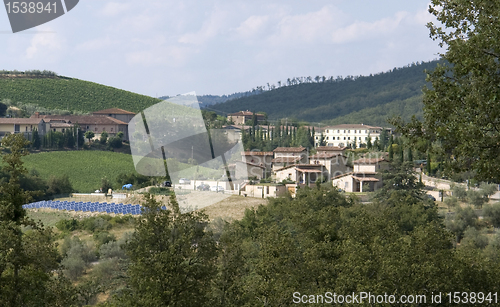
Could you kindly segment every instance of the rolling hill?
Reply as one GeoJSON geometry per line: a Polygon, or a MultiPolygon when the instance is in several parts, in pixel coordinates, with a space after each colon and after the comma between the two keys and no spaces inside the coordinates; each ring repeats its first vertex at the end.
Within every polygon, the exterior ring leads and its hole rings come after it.
{"type": "Polygon", "coordinates": [[[10,99],[13,103],[32,104],[51,110],[57,109],[82,112],[86,113],[114,107],[120,108],[134,112],[138,112],[160,101],[159,99],[154,98],[87,81],[76,79],[56,76],[54,77],[39,77],[35,78],[23,77],[19,77],[15,75],[0,75],[0,102],[4,99],[10,99]]]}
{"type": "Polygon", "coordinates": [[[243,110],[248,110],[258,112],[262,111],[267,113],[270,121],[285,118],[293,118],[313,122],[323,122],[332,124],[341,123],[365,123],[375,125],[387,126],[386,118],[393,115],[400,115],[404,118],[408,118],[413,115],[422,116],[422,89],[426,83],[426,75],[425,70],[433,70],[439,61],[433,61],[414,64],[401,68],[396,68],[391,71],[368,76],[337,78],[327,78],[284,86],[255,95],[231,100],[210,106],[210,109],[225,115],[231,113],[243,110]]]}

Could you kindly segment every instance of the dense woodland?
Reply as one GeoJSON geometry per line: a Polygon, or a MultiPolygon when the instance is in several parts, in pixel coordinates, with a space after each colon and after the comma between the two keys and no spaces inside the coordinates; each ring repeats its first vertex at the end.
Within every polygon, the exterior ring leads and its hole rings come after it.
{"type": "MultiPolygon", "coordinates": [[[[20,177],[25,175],[20,158],[27,143],[18,135],[5,138],[2,143],[12,153],[4,155],[2,171],[10,176],[0,181],[0,282],[0,306],[82,306],[97,303],[98,294],[106,293],[106,301],[97,304],[103,306],[287,306],[294,302],[294,292],[306,296],[306,301],[313,302],[326,292],[345,294],[364,291],[398,296],[402,294],[425,295],[427,304],[409,304],[413,306],[428,305],[431,293],[462,291],[481,293],[469,298],[484,306],[498,306],[498,298],[491,294],[500,290],[497,277],[500,272],[500,237],[493,228],[500,226],[500,205],[486,206],[483,220],[479,220],[473,209],[457,209],[454,215],[444,219],[439,215],[433,202],[426,197],[411,164],[394,161],[392,170],[384,174],[385,187],[375,195],[372,204],[363,204],[354,196],[347,196],[327,184],[299,190],[297,196],[271,199],[268,205],[246,211],[244,218],[238,221],[210,220],[201,212],[180,213],[175,197],[171,196],[167,210],[160,209],[163,204],[148,196],[144,204],[145,210],[141,218],[100,216],[81,219],[62,219],[56,225],[56,232],[27,218],[22,205],[33,192],[25,193],[19,186],[20,177]],[[109,230],[131,224],[136,230],[117,239],[109,230]],[[63,240],[59,250],[54,243],[56,239],[63,240]],[[74,234],[79,234],[92,239],[82,240],[74,234]]],[[[445,296],[443,305],[450,305],[445,296]]]]}
{"type": "Polygon", "coordinates": [[[287,117],[313,122],[326,121],[332,123],[338,123],[337,118],[342,119],[342,123],[366,123],[387,126],[386,119],[393,114],[402,115],[406,118],[410,118],[413,111],[421,109],[422,89],[426,83],[426,75],[425,70],[433,70],[439,61],[432,61],[412,64],[402,68],[395,68],[391,71],[368,76],[297,78],[289,79],[278,87],[271,87],[260,94],[232,100],[211,106],[210,110],[218,111],[224,114],[245,110],[266,112],[271,120],[276,120],[287,117]],[[377,117],[370,117],[373,111],[381,115],[377,117]],[[351,114],[360,111],[364,113],[351,114]],[[368,112],[363,112],[366,108],[368,112]]]}

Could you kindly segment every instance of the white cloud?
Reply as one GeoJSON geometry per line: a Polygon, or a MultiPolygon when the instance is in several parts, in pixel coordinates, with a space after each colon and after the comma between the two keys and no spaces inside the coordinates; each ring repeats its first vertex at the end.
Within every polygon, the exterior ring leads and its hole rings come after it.
{"type": "Polygon", "coordinates": [[[129,3],[128,3],[108,2],[104,7],[99,13],[100,15],[108,17],[115,16],[129,10],[131,6],[130,5],[129,3]]]}
{"type": "MultiPolygon", "coordinates": [[[[30,42],[30,46],[26,49],[25,54],[26,59],[35,59],[40,60],[44,62],[53,62],[58,60],[60,54],[64,47],[64,43],[60,36],[56,33],[50,33],[42,32],[34,35],[30,42]]],[[[47,31],[51,31],[49,28],[47,31]]]]}
{"type": "Polygon", "coordinates": [[[397,12],[394,17],[385,18],[378,20],[374,22],[362,22],[357,21],[345,27],[334,30],[331,37],[333,42],[339,44],[347,42],[376,36],[381,34],[390,33],[396,30],[401,23],[403,19],[408,17],[408,12],[397,12]]]}
{"type": "Polygon", "coordinates": [[[189,32],[182,35],[178,40],[178,42],[186,44],[203,44],[215,37],[227,28],[227,17],[229,13],[223,10],[215,9],[206,20],[197,32],[189,32]]]}
{"type": "Polygon", "coordinates": [[[118,42],[114,40],[112,40],[108,37],[103,37],[105,38],[98,38],[93,40],[89,40],[77,45],[75,48],[76,50],[87,51],[92,51],[104,49],[112,46],[117,44],[118,42]]]}
{"type": "Polygon", "coordinates": [[[240,37],[247,38],[257,35],[266,27],[270,18],[269,16],[258,16],[255,15],[248,17],[245,21],[240,24],[240,26],[235,29],[236,34],[240,37]]]}
{"type": "Polygon", "coordinates": [[[323,41],[329,38],[325,35],[341,25],[345,17],[343,13],[333,6],[328,5],[317,11],[298,15],[286,15],[281,17],[277,26],[277,31],[274,37],[271,37],[271,41],[288,42],[296,41],[297,42],[306,42],[323,41]]]}

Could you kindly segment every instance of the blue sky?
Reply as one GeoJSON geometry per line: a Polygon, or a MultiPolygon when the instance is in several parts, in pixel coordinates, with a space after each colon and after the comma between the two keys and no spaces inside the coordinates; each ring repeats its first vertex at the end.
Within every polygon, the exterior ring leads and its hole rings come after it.
{"type": "Polygon", "coordinates": [[[430,38],[426,23],[433,20],[427,9],[430,1],[370,0],[281,0],[255,1],[229,0],[224,1],[208,0],[167,1],[163,0],[122,0],[118,1],[96,0],[81,0],[75,8],[60,18],[26,31],[12,34],[5,9],[0,11],[0,70],[48,69],[62,75],[95,82],[151,96],[173,95],[194,91],[198,94],[213,94],[220,95],[249,90],[257,86],[301,76],[333,76],[364,75],[385,71],[414,62],[436,59],[442,50],[430,38]]]}

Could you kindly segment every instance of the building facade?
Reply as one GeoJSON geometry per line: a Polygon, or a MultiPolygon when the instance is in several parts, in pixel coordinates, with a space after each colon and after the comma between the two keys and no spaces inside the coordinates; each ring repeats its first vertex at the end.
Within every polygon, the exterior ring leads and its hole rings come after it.
{"type": "MultiPolygon", "coordinates": [[[[381,134],[384,129],[390,133],[390,129],[362,124],[343,124],[339,125],[326,127],[322,129],[325,144],[329,146],[346,147],[355,144],[358,148],[360,144],[366,144],[370,137],[372,145],[378,137],[379,140],[381,134]]],[[[315,132],[314,138],[316,147],[320,145],[321,131],[315,132]]]]}

